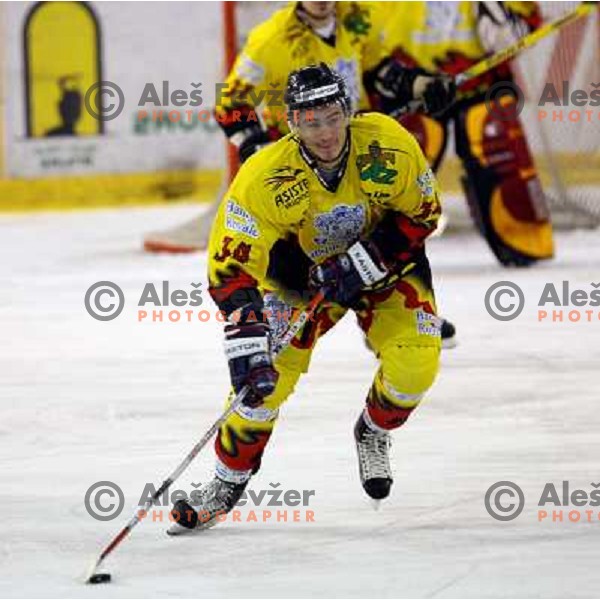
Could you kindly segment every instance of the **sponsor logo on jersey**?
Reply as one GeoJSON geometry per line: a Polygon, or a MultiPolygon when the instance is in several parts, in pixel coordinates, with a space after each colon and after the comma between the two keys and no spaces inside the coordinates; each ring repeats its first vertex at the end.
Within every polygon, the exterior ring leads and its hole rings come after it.
{"type": "Polygon", "coordinates": [[[274,198],[276,206],[288,209],[298,205],[302,200],[308,196],[308,190],[309,184],[307,178],[299,179],[304,173],[303,169],[293,168],[289,166],[284,166],[273,170],[271,175],[265,179],[265,183],[268,188],[273,191],[278,191],[287,184],[292,184],[287,187],[276,194],[274,198]]]}
{"type": "Polygon", "coordinates": [[[256,221],[249,212],[232,200],[228,200],[226,207],[226,228],[232,231],[244,234],[257,240],[259,236],[259,230],[256,221]]]}
{"type": "Polygon", "coordinates": [[[417,329],[419,334],[423,335],[434,336],[436,337],[441,335],[441,319],[435,315],[430,314],[422,310],[416,310],[415,312],[417,320],[417,329]]]}
{"type": "Polygon", "coordinates": [[[422,197],[428,197],[432,195],[434,190],[434,175],[431,169],[429,168],[418,176],[416,180],[419,188],[421,192],[422,197]]]}
{"type": "Polygon", "coordinates": [[[368,34],[371,28],[370,15],[368,10],[355,3],[350,3],[350,10],[347,15],[343,19],[343,26],[350,32],[358,36],[368,34]]]}
{"type": "Polygon", "coordinates": [[[295,169],[289,166],[284,166],[274,169],[272,172],[273,174],[265,179],[265,183],[271,191],[278,191],[281,187],[287,183],[296,182],[298,178],[305,171],[297,168],[295,169]]]}
{"type": "Polygon", "coordinates": [[[398,171],[387,166],[396,163],[395,149],[389,148],[382,148],[377,140],[373,140],[368,147],[368,153],[357,155],[356,164],[359,171],[361,181],[371,181],[378,184],[390,185],[394,183],[398,171]]]}
{"type": "Polygon", "coordinates": [[[338,205],[328,212],[315,215],[314,224],[319,233],[313,240],[320,247],[308,253],[312,260],[346,250],[349,244],[358,239],[365,225],[366,219],[366,211],[364,205],[338,205]]]}
{"type": "Polygon", "coordinates": [[[275,203],[277,207],[281,206],[287,209],[291,208],[299,204],[304,199],[308,197],[308,189],[309,185],[307,179],[303,179],[284,190],[275,196],[275,203]]]}
{"type": "Polygon", "coordinates": [[[386,199],[391,197],[391,194],[377,190],[373,192],[368,191],[364,191],[365,194],[372,200],[376,203],[378,202],[376,201],[382,201],[386,199]]]}

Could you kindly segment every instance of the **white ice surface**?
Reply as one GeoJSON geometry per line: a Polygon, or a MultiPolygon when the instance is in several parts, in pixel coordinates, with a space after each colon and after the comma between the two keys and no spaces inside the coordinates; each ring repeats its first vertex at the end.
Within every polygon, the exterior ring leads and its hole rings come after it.
{"type": "MultiPolygon", "coordinates": [[[[253,487],[259,489],[278,482],[286,489],[314,489],[315,523],[226,523],[200,536],[172,540],[164,534],[165,524],[143,522],[107,562],[114,582],[107,586],[83,586],[79,579],[89,562],[131,516],[144,482],[161,483],[220,412],[228,383],[219,323],[137,323],[134,306],[145,282],[167,280],[188,291],[190,282],[205,281],[206,256],[150,256],[139,251],[142,233],[193,215],[194,207],[0,217],[0,470],[0,597],[334,597],[598,596],[600,523],[537,523],[536,505],[545,482],[568,480],[585,490],[600,479],[599,391],[600,381],[599,319],[592,323],[536,323],[534,306],[545,283],[566,280],[589,291],[591,282],[600,281],[600,234],[591,232],[559,234],[556,260],[527,271],[501,269],[478,236],[442,237],[429,245],[441,309],[458,326],[460,346],[444,354],[441,375],[426,401],[394,439],[395,482],[392,495],[379,512],[372,511],[359,485],[351,431],[376,367],[351,316],[320,343],[310,371],[286,407],[253,487]],[[488,317],[483,305],[484,292],[493,283],[508,278],[524,288],[529,305],[519,319],[505,324],[488,317]],[[97,280],[114,280],[124,289],[128,303],[120,318],[106,324],[89,318],[82,303],[86,289],[97,280]],[[498,480],[512,480],[523,487],[528,504],[517,520],[503,524],[488,517],[483,500],[487,488],[498,480]],[[125,491],[126,508],[118,519],[106,523],[91,519],[83,507],[86,488],[98,480],[115,480],[125,491]]],[[[181,479],[182,488],[209,477],[213,463],[212,444],[181,479]]]]}

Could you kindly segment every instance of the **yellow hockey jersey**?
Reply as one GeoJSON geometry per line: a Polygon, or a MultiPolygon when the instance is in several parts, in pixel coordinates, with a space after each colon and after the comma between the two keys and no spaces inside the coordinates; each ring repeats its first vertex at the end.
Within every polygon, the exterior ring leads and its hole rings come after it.
{"type": "Polygon", "coordinates": [[[283,133],[288,133],[287,123],[276,114],[285,110],[283,96],[289,74],[299,68],[324,62],[337,71],[345,79],[354,109],[369,109],[368,100],[362,82],[363,73],[374,67],[389,53],[384,44],[383,26],[379,19],[383,16],[375,2],[336,2],[336,16],[335,45],[329,45],[297,17],[295,2],[273,14],[269,19],[252,30],[245,46],[238,56],[233,68],[217,98],[217,114],[243,104],[265,108],[275,116],[265,119],[268,125],[275,126],[283,133]]]}
{"type": "Polygon", "coordinates": [[[295,237],[305,255],[316,263],[344,251],[361,237],[370,234],[386,213],[393,211],[406,217],[406,227],[402,232],[409,238],[423,238],[434,230],[441,211],[437,183],[414,137],[393,119],[379,113],[365,113],[352,118],[350,122],[350,148],[345,170],[335,191],[329,191],[302,156],[298,139],[291,133],[257,153],[244,163],[222,201],[213,225],[209,245],[209,277],[211,292],[218,304],[239,288],[272,286],[267,277],[270,250],[278,240],[295,237]]]}
{"type": "MultiPolygon", "coordinates": [[[[461,1],[381,2],[379,7],[385,27],[385,36],[388,44],[395,49],[395,54],[406,66],[418,66],[433,72],[444,72],[454,75],[459,73],[486,56],[486,51],[479,40],[477,29],[478,2],[461,1]]],[[[505,1],[504,5],[509,11],[526,21],[532,30],[541,23],[537,2],[521,1],[505,1]]]]}

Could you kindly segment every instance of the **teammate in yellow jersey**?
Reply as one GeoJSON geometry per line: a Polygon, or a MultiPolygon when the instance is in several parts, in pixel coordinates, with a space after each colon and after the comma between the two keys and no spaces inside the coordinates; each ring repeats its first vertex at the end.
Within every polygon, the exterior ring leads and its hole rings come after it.
{"type": "MultiPolygon", "coordinates": [[[[510,65],[504,64],[459,88],[456,103],[446,111],[436,116],[417,114],[405,116],[401,121],[417,138],[434,169],[438,167],[445,153],[449,128],[453,126],[456,151],[464,169],[462,183],[475,221],[497,259],[505,266],[525,266],[553,256],[553,239],[547,204],[520,120],[509,110],[517,105],[517,99],[508,86],[500,84],[505,94],[496,110],[490,112],[485,101],[486,92],[496,84],[513,81],[510,65]]],[[[491,53],[497,52],[539,26],[541,20],[536,2],[461,2],[382,2],[381,10],[385,13],[386,35],[398,62],[408,68],[422,67],[426,72],[456,75],[491,53]]]]}
{"type": "Polygon", "coordinates": [[[174,534],[214,524],[218,515],[232,510],[253,473],[257,471],[283,402],[291,395],[299,378],[307,370],[315,343],[351,309],[380,363],[354,430],[360,477],[365,492],[378,502],[389,495],[393,479],[389,461],[391,432],[404,424],[437,376],[440,350],[440,328],[424,241],[435,228],[441,211],[437,183],[414,137],[391,118],[374,112],[352,117],[351,99],[342,78],[324,63],[291,73],[285,95],[290,114],[299,118],[290,124],[293,131],[244,163],[220,205],[211,234],[209,248],[210,294],[229,319],[225,327],[225,346],[234,394],[248,384],[252,392],[220,429],[215,445],[217,457],[215,477],[190,498],[174,504],[176,522],[169,531],[174,534]],[[282,307],[293,300],[299,307],[319,289],[327,298],[312,320],[274,360],[270,349],[286,323],[281,320],[282,307]]]}
{"type": "MultiPolygon", "coordinates": [[[[292,2],[252,30],[245,46],[239,55],[217,101],[217,115],[228,140],[237,147],[241,163],[255,152],[288,132],[286,118],[281,118],[284,110],[283,91],[290,72],[303,66],[324,62],[341,74],[347,85],[354,110],[368,110],[373,99],[381,96],[393,99],[396,104],[405,104],[416,97],[421,98],[428,113],[435,113],[446,107],[454,98],[448,77],[426,74],[419,70],[403,68],[394,71],[394,78],[389,78],[391,48],[385,42],[383,15],[376,2],[292,2]]],[[[210,229],[220,199],[219,197],[207,213],[181,226],[150,234],[145,239],[145,250],[160,252],[181,252],[205,249],[210,229]]]]}

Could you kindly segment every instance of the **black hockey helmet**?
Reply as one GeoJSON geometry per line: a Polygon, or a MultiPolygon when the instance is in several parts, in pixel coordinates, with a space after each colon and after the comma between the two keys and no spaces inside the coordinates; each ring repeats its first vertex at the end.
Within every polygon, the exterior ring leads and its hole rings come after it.
{"type": "Polygon", "coordinates": [[[311,65],[294,71],[289,75],[284,99],[289,111],[309,109],[333,103],[338,102],[347,114],[351,112],[351,103],[346,84],[340,75],[323,62],[318,65],[311,65]]]}

